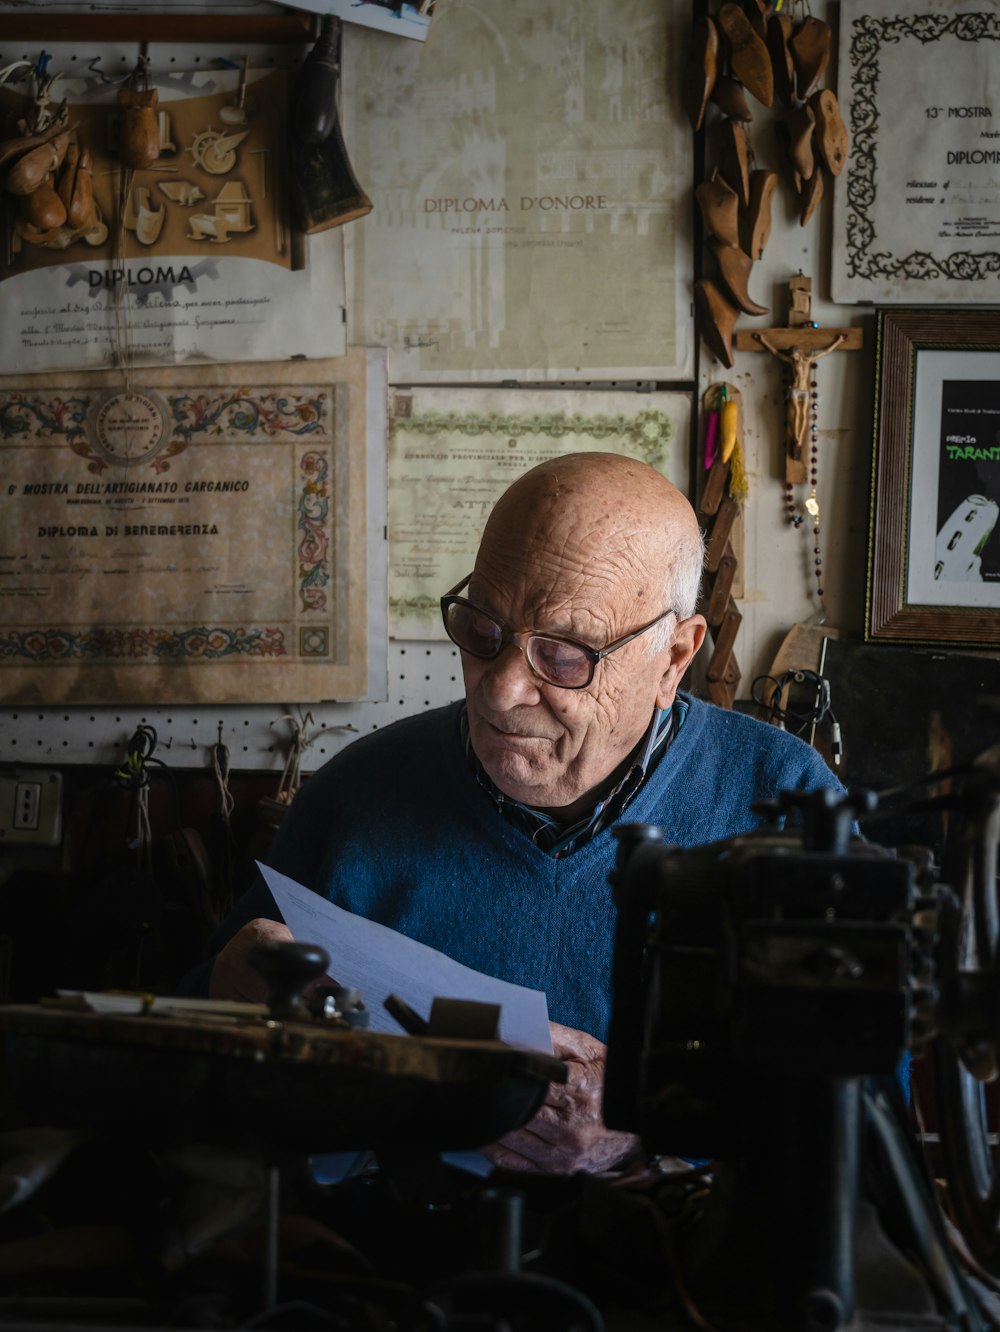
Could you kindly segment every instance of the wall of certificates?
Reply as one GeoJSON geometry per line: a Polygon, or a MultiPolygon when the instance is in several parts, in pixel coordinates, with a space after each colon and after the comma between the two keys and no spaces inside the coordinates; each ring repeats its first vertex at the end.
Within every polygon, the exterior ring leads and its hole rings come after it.
{"type": "MultiPolygon", "coordinates": [[[[0,392],[9,474],[0,576],[0,749],[9,762],[104,762],[120,756],[137,725],[154,726],[163,758],[182,766],[202,767],[221,738],[238,767],[281,768],[295,733],[308,771],[361,732],[461,694],[460,664],[440,628],[436,599],[470,567],[485,514],[514,475],[555,452],[610,448],[644,458],[686,485],[694,370],[690,204],[691,139],[678,92],[687,18],[670,0],[577,1],[538,25],[536,0],[452,1],[429,28],[408,37],[345,23],[341,115],[352,164],[374,206],[361,220],[304,239],[281,199],[281,127],[297,65],[307,52],[150,46],[152,81],[161,83],[161,156],[133,193],[124,257],[77,239],[58,253],[14,242],[3,270],[7,375],[0,392]],[[129,382],[108,368],[125,310],[132,338],[129,382]],[[294,376],[280,376],[282,357],[297,357],[294,376]],[[357,374],[330,369],[360,355],[357,374]],[[361,463],[351,437],[365,435],[361,463]]],[[[110,176],[106,127],[116,97],[107,71],[128,71],[138,49],[45,46],[75,74],[64,82],[73,113],[110,176]]],[[[107,214],[115,181],[94,175],[107,214]]]]}

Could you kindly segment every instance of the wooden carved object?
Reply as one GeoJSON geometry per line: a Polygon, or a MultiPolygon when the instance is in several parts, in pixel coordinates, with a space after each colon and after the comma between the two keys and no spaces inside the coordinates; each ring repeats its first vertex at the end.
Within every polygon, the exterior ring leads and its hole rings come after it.
{"type": "Polygon", "coordinates": [[[801,195],[801,212],[800,225],[805,226],[809,221],[822,198],[825,190],[824,177],[822,171],[816,170],[810,178],[803,183],[801,195]]]}
{"type": "Polygon", "coordinates": [[[727,40],[730,54],[730,69],[734,76],[742,82],[750,93],[765,106],[772,106],[774,93],[773,75],[769,53],[761,37],[757,34],[743,9],[737,3],[726,3],[720,8],[718,18],[719,25],[727,40]]]}
{"type": "Polygon", "coordinates": [[[789,14],[773,12],[770,0],[724,0],[714,20],[706,16],[695,20],[693,48],[686,72],[686,105],[696,130],[707,120],[715,136],[715,163],[709,180],[698,186],[696,195],[716,266],[712,276],[696,283],[695,299],[703,336],[713,355],[726,367],[732,366],[733,338],[740,313],[758,315],[767,310],[749,295],[751,265],[761,259],[772,229],[772,212],[779,174],[757,166],[750,135],[752,116],[746,93],[770,107],[776,96],[787,109],[778,127],[785,149],[777,166],[795,191],[800,225],[805,226],[815,213],[832,178],[844,171],[850,143],[834,92],[819,87],[830,57],[831,25],[809,16],[795,24],[789,14]],[[724,115],[706,111],[709,102],[724,115]]]}
{"type": "Polygon", "coordinates": [[[815,147],[823,164],[833,177],[838,176],[846,163],[849,151],[849,135],[841,115],[836,95],[830,90],[824,89],[813,94],[809,104],[815,117],[815,147]]]}
{"type": "Polygon", "coordinates": [[[736,192],[740,206],[745,208],[749,203],[750,150],[748,137],[743,123],[730,119],[725,119],[720,128],[721,141],[720,156],[720,173],[726,181],[736,192]]]}
{"type": "Polygon", "coordinates": [[[730,245],[739,245],[739,199],[735,190],[717,173],[710,180],[702,182],[695,191],[704,224],[709,233],[730,245]]]}
{"type": "Polygon", "coordinates": [[[699,130],[702,126],[705,110],[717,78],[719,53],[719,38],[718,29],[713,19],[703,15],[696,20],[693,27],[691,52],[686,67],[683,99],[686,112],[694,130],[699,130]]]}
{"type": "Polygon", "coordinates": [[[95,220],[93,191],[89,152],[86,148],[81,151],[77,144],[73,142],[67,150],[66,158],[57,183],[59,196],[65,206],[68,225],[75,229],[83,228],[95,220]]]}
{"type": "MultiPolygon", "coordinates": [[[[706,567],[701,606],[712,640],[712,650],[706,673],[707,689],[711,701],[722,707],[731,708],[741,676],[735,653],[735,644],[742,618],[733,593],[738,588],[739,566],[735,542],[740,506],[728,491],[732,456],[724,460],[721,451],[716,456],[705,479],[698,505],[698,516],[705,532],[706,546],[706,567]]],[[[719,400],[721,385],[712,385],[701,399],[705,419],[719,400]]],[[[739,391],[726,384],[727,399],[740,402],[739,391]]],[[[742,434],[742,411],[739,411],[737,431],[742,434]]]]}
{"type": "Polygon", "coordinates": [[[51,173],[57,170],[63,161],[70,142],[69,131],[63,131],[17,158],[7,172],[4,184],[7,191],[16,195],[29,195],[41,185],[51,173]]]}
{"type": "Polygon", "coordinates": [[[743,85],[737,80],[728,75],[722,75],[717,79],[710,98],[720,109],[724,115],[738,121],[747,122],[752,121],[752,113],[748,104],[743,85]]]}
{"type": "Polygon", "coordinates": [[[710,279],[702,279],[695,283],[694,293],[702,335],[710,350],[725,367],[731,368],[733,364],[732,336],[739,312],[710,279]]]}
{"type": "Polygon", "coordinates": [[[733,301],[740,310],[749,315],[762,315],[768,313],[768,307],[760,305],[753,301],[748,292],[748,280],[754,263],[741,249],[714,238],[710,243],[710,248],[715,256],[722,282],[733,301]]]}
{"type": "Polygon", "coordinates": [[[771,8],[770,0],[743,0],[742,6],[755,33],[763,40],[765,39],[767,18],[771,8]]]}
{"type": "Polygon", "coordinates": [[[46,183],[41,185],[20,200],[19,211],[21,217],[31,226],[41,230],[47,230],[61,226],[66,220],[66,210],[59,196],[51,185],[46,183]]]}
{"type": "Polygon", "coordinates": [[[813,150],[813,139],[815,124],[815,115],[807,104],[790,111],[786,121],[789,138],[789,151],[792,164],[796,173],[803,181],[807,181],[814,175],[815,161],[813,150]]]}
{"type": "Polygon", "coordinates": [[[825,72],[830,56],[832,30],[828,24],[809,15],[794,32],[789,44],[796,75],[796,90],[799,100],[805,102],[817,88],[825,72]]]}
{"type": "Polygon", "coordinates": [[[119,152],[120,161],[128,168],[139,170],[149,166],[158,159],[160,152],[160,138],[157,111],[158,93],[155,88],[140,89],[123,88],[118,91],[118,100],[123,112],[123,122],[119,152]]]}
{"type": "Polygon", "coordinates": [[[783,106],[791,107],[794,102],[795,69],[788,43],[792,35],[792,19],[785,13],[772,15],[768,21],[766,42],[771,61],[775,94],[783,106]]]}
{"type": "Polygon", "coordinates": [[[811,278],[799,276],[790,281],[790,312],[788,326],[737,332],[733,341],[739,351],[767,352],[785,364],[788,378],[785,400],[785,478],[787,483],[800,484],[806,482],[808,471],[807,447],[810,437],[810,376],[816,362],[832,352],[858,350],[864,345],[861,328],[820,328],[810,320],[811,294],[811,278]]]}
{"type": "Polygon", "coordinates": [[[752,260],[756,261],[761,258],[770,235],[772,223],[772,200],[779,179],[775,172],[759,168],[752,173],[750,181],[750,198],[746,218],[747,241],[746,248],[752,260]]]}

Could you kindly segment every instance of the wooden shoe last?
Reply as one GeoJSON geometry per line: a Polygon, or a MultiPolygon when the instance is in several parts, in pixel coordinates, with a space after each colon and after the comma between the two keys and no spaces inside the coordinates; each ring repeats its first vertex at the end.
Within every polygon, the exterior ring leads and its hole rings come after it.
{"type": "Polygon", "coordinates": [[[693,28],[691,53],[686,67],[683,94],[683,99],[686,112],[694,130],[698,131],[702,125],[707,103],[717,80],[720,41],[717,27],[713,19],[707,16],[701,16],[696,20],[693,28]]]}
{"type": "Polygon", "coordinates": [[[758,36],[742,8],[736,3],[725,3],[719,10],[718,21],[729,47],[731,72],[759,102],[768,107],[773,103],[774,87],[770,56],[762,39],[758,36]]]}
{"type": "Polygon", "coordinates": [[[816,124],[814,145],[820,159],[833,176],[838,176],[846,163],[849,152],[849,136],[840,112],[837,98],[831,90],[821,90],[813,95],[809,103],[815,117],[816,124]]]}
{"type": "Polygon", "coordinates": [[[809,16],[794,32],[789,44],[796,75],[796,89],[799,100],[805,102],[817,88],[825,72],[830,57],[831,39],[831,28],[829,24],[809,16]]]}
{"type": "Polygon", "coordinates": [[[726,244],[735,246],[739,244],[739,201],[737,193],[717,174],[710,180],[702,182],[696,189],[695,194],[706,230],[726,244]]]}
{"type": "Polygon", "coordinates": [[[721,280],[728,293],[740,310],[749,315],[762,315],[768,313],[768,308],[755,303],[750,296],[747,287],[749,276],[753,266],[752,260],[740,249],[715,239],[709,243],[718,264],[721,280]]]}
{"type": "Polygon", "coordinates": [[[739,312],[727,299],[710,279],[702,279],[695,283],[694,291],[697,310],[699,315],[701,335],[709,348],[719,361],[729,369],[733,366],[732,334],[739,312]]]}

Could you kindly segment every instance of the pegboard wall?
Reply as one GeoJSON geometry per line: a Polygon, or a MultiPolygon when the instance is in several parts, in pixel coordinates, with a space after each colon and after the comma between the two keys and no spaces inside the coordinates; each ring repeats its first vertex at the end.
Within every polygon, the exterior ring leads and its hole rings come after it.
{"type": "Polygon", "coordinates": [[[155,756],[170,766],[185,769],[212,768],[214,746],[221,740],[229,750],[232,768],[280,772],[284,768],[297,728],[304,720],[306,745],[301,760],[302,772],[311,772],[360,735],[420,711],[440,706],[463,695],[460,656],[450,643],[390,642],[388,654],[388,698],[385,702],[205,706],[158,706],[35,708],[0,709],[0,763],[57,766],[65,764],[116,764],[125,760],[128,741],[140,725],[152,726],[158,736],[155,756]]]}
{"type": "MultiPolygon", "coordinates": [[[[154,80],[172,70],[215,69],[236,66],[247,55],[252,69],[296,69],[308,52],[311,41],[244,45],[236,41],[224,45],[216,43],[121,42],[103,41],[97,42],[44,42],[44,48],[51,56],[49,71],[61,70],[66,77],[83,78],[94,76],[114,82],[120,80],[134,68],[141,52],[149,56],[154,80]]],[[[0,36],[0,68],[19,60],[37,61],[41,43],[0,36]]]]}

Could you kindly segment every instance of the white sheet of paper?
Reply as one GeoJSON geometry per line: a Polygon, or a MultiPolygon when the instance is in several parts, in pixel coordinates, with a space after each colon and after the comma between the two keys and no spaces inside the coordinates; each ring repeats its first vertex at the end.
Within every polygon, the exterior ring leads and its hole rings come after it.
{"type": "Polygon", "coordinates": [[[258,868],[295,940],[321,945],[331,956],[331,974],[339,984],[358,988],[370,1013],[370,1029],[399,1035],[403,1029],[383,1008],[384,999],[394,993],[426,1020],[435,997],[473,1000],[501,1005],[500,1038],[508,1044],[552,1053],[546,994],[484,975],[423,944],[341,908],[275,870],[258,862],[258,868]]]}

